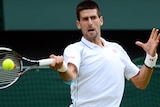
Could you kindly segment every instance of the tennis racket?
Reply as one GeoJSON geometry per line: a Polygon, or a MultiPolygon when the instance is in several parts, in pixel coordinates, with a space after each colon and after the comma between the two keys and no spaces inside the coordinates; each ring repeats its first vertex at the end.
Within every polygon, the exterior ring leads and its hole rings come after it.
{"type": "Polygon", "coordinates": [[[5,47],[0,47],[0,65],[1,63],[0,68],[0,89],[4,89],[12,85],[26,72],[32,69],[33,68],[35,68],[39,66],[48,66],[55,60],[50,58],[46,59],[36,60],[32,60],[22,56],[13,50],[9,48],[5,47]],[[8,70],[3,69],[2,64],[2,63],[5,59],[9,58],[13,60],[15,65],[14,69],[8,71],[8,70]],[[24,67],[25,64],[27,64],[27,67],[24,67]]]}

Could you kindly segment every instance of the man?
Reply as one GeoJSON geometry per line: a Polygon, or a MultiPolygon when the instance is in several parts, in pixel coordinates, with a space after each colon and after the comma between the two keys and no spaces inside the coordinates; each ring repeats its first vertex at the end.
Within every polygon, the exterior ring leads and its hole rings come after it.
{"type": "Polygon", "coordinates": [[[158,33],[158,29],[153,28],[148,42],[144,43],[137,41],[135,44],[143,48],[146,53],[146,56],[143,67],[139,68],[131,61],[127,53],[119,44],[112,42],[107,41],[101,37],[101,27],[103,24],[103,18],[100,14],[100,10],[98,4],[91,0],[84,0],[78,4],[76,9],[77,19],[76,24],[78,29],[80,29],[83,35],[80,41],[69,45],[65,48],[63,56],[50,55],[50,58],[54,58],[56,60],[49,66],[53,69],[59,71],[59,76],[63,79],[65,83],[70,84],[72,104],[71,103],[70,107],[119,107],[121,102],[124,91],[125,79],[130,81],[139,89],[145,89],[149,82],[153,71],[153,67],[155,66],[158,56],[157,55],[157,48],[159,43],[160,35],[158,33]]]}

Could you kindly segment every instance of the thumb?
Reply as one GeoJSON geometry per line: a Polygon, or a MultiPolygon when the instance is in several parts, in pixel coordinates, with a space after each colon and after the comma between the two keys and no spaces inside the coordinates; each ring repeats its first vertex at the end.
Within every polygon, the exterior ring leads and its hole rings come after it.
{"type": "Polygon", "coordinates": [[[143,49],[143,43],[139,41],[137,41],[134,43],[138,46],[142,47],[143,49]]]}
{"type": "Polygon", "coordinates": [[[57,57],[53,54],[52,54],[48,57],[53,58],[57,57]]]}

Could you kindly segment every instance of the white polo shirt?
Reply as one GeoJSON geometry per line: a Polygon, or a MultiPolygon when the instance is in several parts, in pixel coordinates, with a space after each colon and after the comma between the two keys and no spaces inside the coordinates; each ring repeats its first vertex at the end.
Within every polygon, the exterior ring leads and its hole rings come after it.
{"type": "Polygon", "coordinates": [[[125,83],[125,78],[128,80],[139,72],[139,68],[133,63],[131,61],[125,50],[118,44],[117,43],[109,42],[101,38],[104,44],[104,47],[101,47],[87,40],[83,37],[82,37],[81,41],[77,42],[66,47],[64,51],[64,58],[67,63],[69,62],[72,63],[77,67],[78,71],[78,75],[76,79],[70,86],[71,90],[71,95],[72,103],[74,103],[69,106],[72,107],[119,107],[123,96],[125,83]]]}

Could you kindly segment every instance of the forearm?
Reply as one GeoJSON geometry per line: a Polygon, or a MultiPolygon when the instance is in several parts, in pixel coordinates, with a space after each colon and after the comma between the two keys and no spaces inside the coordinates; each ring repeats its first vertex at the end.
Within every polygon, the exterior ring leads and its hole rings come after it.
{"type": "Polygon", "coordinates": [[[62,80],[68,82],[73,80],[73,78],[72,74],[71,74],[67,71],[63,73],[62,72],[58,72],[60,77],[61,77],[62,80]]]}
{"type": "Polygon", "coordinates": [[[67,82],[74,80],[77,76],[77,70],[75,66],[73,64],[69,63],[67,66],[67,68],[65,72],[59,72],[59,74],[62,79],[63,80],[67,82]]]}
{"type": "Polygon", "coordinates": [[[141,68],[138,74],[131,79],[131,80],[137,88],[144,89],[146,88],[149,82],[153,72],[154,67],[156,64],[158,56],[157,54],[153,57],[148,54],[147,54],[145,59],[144,64],[141,68]]]}
{"type": "Polygon", "coordinates": [[[149,68],[145,66],[147,65],[143,65],[140,70],[138,74],[132,79],[132,81],[137,88],[141,89],[145,89],[148,85],[153,72],[153,69],[155,68],[149,68]]]}

